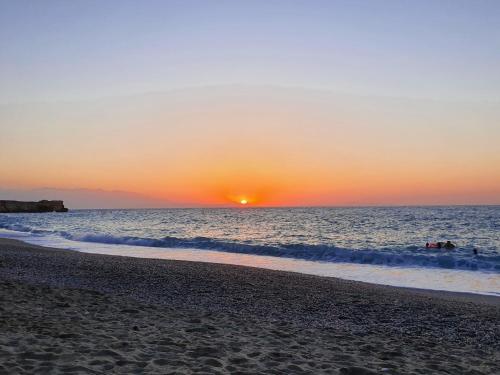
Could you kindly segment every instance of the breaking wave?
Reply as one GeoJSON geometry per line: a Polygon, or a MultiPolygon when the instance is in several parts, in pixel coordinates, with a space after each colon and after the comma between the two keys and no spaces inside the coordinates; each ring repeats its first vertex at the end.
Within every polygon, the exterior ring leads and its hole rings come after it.
{"type": "Polygon", "coordinates": [[[64,231],[51,231],[34,229],[20,224],[0,224],[0,228],[40,235],[58,235],[69,240],[95,243],[140,246],[160,248],[184,248],[219,251],[234,253],[248,254],[292,258],[311,261],[351,263],[406,267],[433,267],[449,269],[479,270],[500,272],[500,255],[484,255],[472,256],[470,249],[457,249],[453,251],[423,249],[416,246],[401,248],[386,248],[374,250],[366,249],[353,249],[338,247],[327,244],[319,244],[315,245],[296,243],[263,245],[226,241],[206,237],[180,238],[168,236],[159,239],[128,236],[117,236],[106,234],[75,234],[64,231]]]}

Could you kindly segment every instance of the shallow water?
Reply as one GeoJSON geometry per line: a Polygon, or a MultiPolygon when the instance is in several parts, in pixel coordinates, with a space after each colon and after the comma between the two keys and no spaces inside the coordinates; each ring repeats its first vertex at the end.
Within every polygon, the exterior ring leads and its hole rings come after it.
{"type": "Polygon", "coordinates": [[[49,246],[133,256],[204,261],[239,264],[345,278],[384,284],[491,294],[500,294],[500,206],[495,206],[453,207],[317,208],[172,209],[149,210],[75,210],[67,214],[0,214],[0,228],[6,229],[2,236],[21,236],[24,240],[49,246]],[[457,244],[457,249],[450,251],[425,249],[425,242],[449,240],[457,244]],[[473,248],[479,248],[479,256],[473,255],[473,248]]]}

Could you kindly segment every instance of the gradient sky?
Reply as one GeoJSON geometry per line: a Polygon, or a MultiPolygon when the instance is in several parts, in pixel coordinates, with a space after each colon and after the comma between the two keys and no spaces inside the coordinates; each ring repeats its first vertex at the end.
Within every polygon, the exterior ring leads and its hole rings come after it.
{"type": "Polygon", "coordinates": [[[123,190],[184,205],[224,205],[244,198],[256,205],[295,205],[500,203],[500,1],[214,1],[0,1],[0,188],[14,190],[42,188],[123,190]]]}

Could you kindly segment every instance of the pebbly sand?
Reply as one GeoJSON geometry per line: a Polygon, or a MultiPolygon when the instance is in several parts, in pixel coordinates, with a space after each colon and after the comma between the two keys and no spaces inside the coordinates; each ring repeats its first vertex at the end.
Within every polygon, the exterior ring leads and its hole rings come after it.
{"type": "Polygon", "coordinates": [[[78,374],[190,373],[345,374],[500,374],[500,298],[485,296],[415,290],[373,285],[336,279],[237,266],[108,256],[37,247],[13,240],[0,239],[0,374],[78,374]]]}

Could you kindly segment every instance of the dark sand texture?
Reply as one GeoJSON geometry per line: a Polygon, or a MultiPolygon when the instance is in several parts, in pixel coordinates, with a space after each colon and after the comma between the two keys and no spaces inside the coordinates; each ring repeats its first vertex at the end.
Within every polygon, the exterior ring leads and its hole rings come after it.
{"type": "Polygon", "coordinates": [[[350,374],[433,374],[500,374],[500,298],[387,287],[320,277],[235,266],[106,256],[40,248],[11,240],[0,240],[0,374],[34,373],[38,374],[189,373],[350,374]]]}

